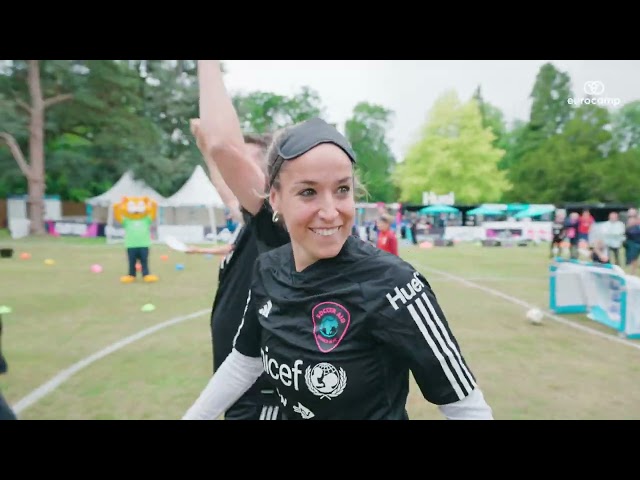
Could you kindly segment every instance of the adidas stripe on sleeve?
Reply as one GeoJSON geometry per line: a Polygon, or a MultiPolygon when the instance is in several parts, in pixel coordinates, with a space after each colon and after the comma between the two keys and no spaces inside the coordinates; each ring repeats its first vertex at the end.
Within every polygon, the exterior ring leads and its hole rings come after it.
{"type": "Polygon", "coordinates": [[[383,305],[376,317],[372,332],[374,336],[387,345],[397,354],[406,360],[411,371],[425,398],[436,405],[443,405],[465,399],[476,387],[476,381],[465,361],[455,337],[450,328],[446,318],[428,282],[420,273],[403,267],[400,274],[393,276],[399,280],[384,293],[383,305]]]}

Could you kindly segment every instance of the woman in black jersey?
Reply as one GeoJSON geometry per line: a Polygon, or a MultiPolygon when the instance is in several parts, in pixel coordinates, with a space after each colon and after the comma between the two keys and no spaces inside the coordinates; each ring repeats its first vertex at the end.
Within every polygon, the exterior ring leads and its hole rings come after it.
{"type": "Polygon", "coordinates": [[[452,419],[492,419],[492,412],[466,362],[428,281],[408,263],[350,235],[355,215],[354,187],[356,183],[354,172],[355,156],[349,143],[334,127],[319,119],[313,119],[284,130],[275,137],[268,154],[268,205],[260,204],[260,211],[272,207],[271,224],[283,223],[291,238],[290,243],[261,254],[256,262],[242,320],[233,342],[234,348],[183,419],[214,419],[247,390],[264,371],[275,389],[287,419],[409,419],[405,408],[411,372],[426,400],[438,406],[445,417],[452,419]]]}
{"type": "MultiPolygon", "coordinates": [[[[229,251],[220,263],[217,287],[210,320],[213,351],[213,367],[214,373],[232,350],[233,341],[244,312],[244,305],[251,283],[253,267],[259,252],[288,243],[289,238],[285,230],[271,222],[271,212],[262,209],[263,198],[255,194],[255,185],[262,185],[260,193],[264,191],[267,181],[265,177],[266,165],[265,157],[270,138],[267,134],[260,135],[241,132],[236,113],[222,83],[219,66],[213,62],[204,62],[204,68],[199,73],[201,118],[191,120],[191,130],[208,167],[211,180],[235,220],[242,223],[229,251]],[[242,175],[239,182],[237,175],[242,175]]],[[[228,420],[281,420],[279,399],[264,374],[234,403],[226,409],[224,418],[228,420]]]]}

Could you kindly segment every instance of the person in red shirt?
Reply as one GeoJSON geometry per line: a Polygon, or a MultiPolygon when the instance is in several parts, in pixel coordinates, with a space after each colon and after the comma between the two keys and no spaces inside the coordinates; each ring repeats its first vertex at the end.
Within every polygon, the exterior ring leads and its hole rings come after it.
{"type": "Polygon", "coordinates": [[[578,242],[584,241],[588,242],[589,238],[589,232],[592,225],[595,221],[594,217],[591,215],[589,210],[584,210],[581,215],[579,220],[578,229],[578,242]]]}
{"type": "Polygon", "coordinates": [[[387,214],[382,214],[377,221],[378,234],[377,243],[377,247],[382,250],[386,251],[397,256],[398,256],[398,243],[396,235],[391,229],[391,217],[387,214]]]}

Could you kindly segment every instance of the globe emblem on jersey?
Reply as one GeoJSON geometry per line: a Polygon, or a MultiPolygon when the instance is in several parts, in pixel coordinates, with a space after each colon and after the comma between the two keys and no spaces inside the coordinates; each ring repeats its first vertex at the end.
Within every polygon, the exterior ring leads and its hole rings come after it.
{"type": "Polygon", "coordinates": [[[305,371],[305,381],[310,392],[319,397],[330,399],[339,396],[345,389],[347,382],[346,373],[342,367],[338,369],[330,363],[323,362],[311,367],[307,367],[305,371]]]}
{"type": "Polygon", "coordinates": [[[321,335],[327,338],[332,338],[338,333],[339,325],[338,319],[332,315],[328,315],[323,317],[320,324],[319,331],[321,335]]]}

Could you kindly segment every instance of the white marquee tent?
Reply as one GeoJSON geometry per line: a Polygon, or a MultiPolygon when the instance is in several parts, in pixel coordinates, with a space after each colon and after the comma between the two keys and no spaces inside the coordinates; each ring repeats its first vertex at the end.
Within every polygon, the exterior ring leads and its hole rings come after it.
{"type": "Polygon", "coordinates": [[[185,242],[199,243],[205,241],[207,236],[205,229],[205,224],[211,228],[211,237],[215,240],[217,236],[217,226],[225,224],[224,210],[225,206],[220,196],[202,166],[198,165],[194,170],[191,176],[177,192],[159,203],[159,219],[158,236],[161,241],[169,235],[185,242]]]}
{"type": "MultiPolygon", "coordinates": [[[[135,180],[131,171],[127,171],[122,176],[109,190],[97,196],[85,200],[85,203],[91,206],[95,209],[101,207],[106,209],[121,200],[123,196],[147,196],[155,200],[159,203],[165,199],[163,196],[147,185],[143,180],[135,180]]],[[[96,212],[94,211],[94,217],[96,212]]]]}
{"type": "Polygon", "coordinates": [[[147,196],[155,200],[160,204],[166,199],[143,181],[134,179],[133,175],[131,171],[127,171],[122,176],[109,190],[97,196],[84,200],[88,206],[89,214],[94,222],[106,222],[105,235],[108,242],[122,240],[124,236],[123,229],[114,227],[113,205],[119,202],[123,196],[147,196]]]}

